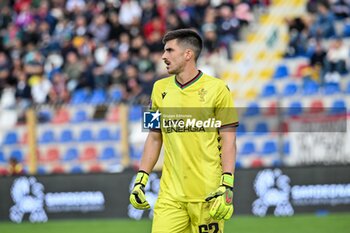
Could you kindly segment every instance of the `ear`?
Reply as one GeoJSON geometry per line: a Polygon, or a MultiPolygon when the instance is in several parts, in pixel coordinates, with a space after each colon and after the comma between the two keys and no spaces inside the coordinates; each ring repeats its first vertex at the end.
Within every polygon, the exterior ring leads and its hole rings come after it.
{"type": "Polygon", "coordinates": [[[190,49],[186,49],[185,52],[185,58],[187,61],[192,59],[194,55],[193,51],[190,49]]]}

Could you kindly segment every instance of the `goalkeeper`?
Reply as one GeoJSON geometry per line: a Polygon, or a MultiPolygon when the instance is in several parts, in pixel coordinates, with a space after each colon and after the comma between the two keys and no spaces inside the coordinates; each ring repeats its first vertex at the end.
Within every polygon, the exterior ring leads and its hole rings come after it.
{"type": "Polygon", "coordinates": [[[158,159],[163,144],[164,150],[164,162],[160,184],[159,196],[154,208],[154,215],[152,227],[152,233],[158,233],[223,232],[224,220],[230,219],[234,211],[233,203],[234,183],[234,168],[236,156],[236,128],[238,124],[237,114],[235,114],[231,93],[223,81],[208,75],[197,69],[196,63],[202,48],[202,39],[195,31],[188,29],[180,29],[166,33],[163,39],[164,51],[162,58],[170,77],[159,80],[154,85],[151,98],[151,109],[155,111],[170,107],[179,108],[201,108],[201,115],[204,109],[214,109],[215,118],[221,120],[221,126],[214,130],[198,131],[194,128],[190,130],[178,131],[164,130],[163,126],[159,129],[151,129],[146,140],[140,166],[130,198],[131,204],[138,209],[146,209],[150,208],[145,195],[144,188],[147,184],[148,176],[158,159]]]}

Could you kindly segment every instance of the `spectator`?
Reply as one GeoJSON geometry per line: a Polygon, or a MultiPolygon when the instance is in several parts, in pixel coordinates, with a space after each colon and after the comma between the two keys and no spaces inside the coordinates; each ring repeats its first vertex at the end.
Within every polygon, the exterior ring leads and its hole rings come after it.
{"type": "Polygon", "coordinates": [[[347,66],[349,62],[349,51],[348,47],[344,44],[341,38],[337,38],[336,40],[332,41],[332,42],[326,56],[325,63],[325,69],[326,75],[325,77],[326,81],[331,82],[339,82],[340,76],[342,74],[346,73],[347,71],[347,66]]]}
{"type": "Polygon", "coordinates": [[[106,17],[103,15],[98,15],[94,17],[93,22],[89,27],[88,30],[90,32],[97,42],[106,42],[106,41],[108,38],[110,31],[110,26],[106,21],[106,17]]]}
{"type": "Polygon", "coordinates": [[[30,106],[32,101],[31,88],[29,84],[26,76],[24,72],[20,72],[22,73],[18,73],[17,77],[18,81],[16,85],[15,94],[17,105],[18,106],[20,110],[24,110],[30,106]]]}
{"type": "Polygon", "coordinates": [[[134,0],[123,0],[121,4],[120,10],[119,13],[119,19],[120,23],[126,27],[129,27],[134,24],[139,24],[141,18],[142,12],[142,10],[138,2],[134,0]]]}
{"type": "Polygon", "coordinates": [[[336,35],[335,30],[335,19],[334,15],[325,4],[319,3],[317,6],[317,13],[315,17],[314,23],[311,25],[310,32],[310,36],[316,38],[330,38],[336,35]]]}
{"type": "Polygon", "coordinates": [[[11,159],[10,157],[9,164],[9,175],[13,176],[22,175],[24,174],[24,170],[22,165],[20,164],[16,158],[12,157],[11,159]]]}
{"type": "Polygon", "coordinates": [[[318,75],[317,76],[321,78],[320,82],[323,83],[324,81],[324,75],[325,62],[326,54],[327,54],[320,41],[317,41],[315,46],[315,50],[311,56],[309,60],[309,63],[310,65],[318,75]]]}

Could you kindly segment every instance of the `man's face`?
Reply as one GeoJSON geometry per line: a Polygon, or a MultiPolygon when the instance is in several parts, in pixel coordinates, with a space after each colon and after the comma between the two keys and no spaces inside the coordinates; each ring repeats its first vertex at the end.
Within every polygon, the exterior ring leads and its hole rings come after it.
{"type": "Polygon", "coordinates": [[[164,52],[162,56],[162,59],[166,65],[166,68],[169,74],[178,74],[183,71],[185,63],[185,49],[179,46],[176,39],[167,42],[164,47],[164,52]]]}

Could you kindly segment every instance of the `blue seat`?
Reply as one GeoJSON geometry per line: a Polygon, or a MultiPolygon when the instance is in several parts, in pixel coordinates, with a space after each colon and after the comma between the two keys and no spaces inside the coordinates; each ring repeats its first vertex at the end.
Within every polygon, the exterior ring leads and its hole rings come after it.
{"type": "Polygon", "coordinates": [[[76,112],[75,113],[72,119],[71,118],[71,122],[76,123],[84,122],[88,120],[88,116],[86,112],[87,111],[81,110],[80,110],[76,112]]]}
{"type": "Polygon", "coordinates": [[[291,142],[287,141],[285,143],[284,141],[283,148],[283,153],[286,157],[287,156],[290,154],[290,143],[291,142]]]}
{"type": "Polygon", "coordinates": [[[132,121],[137,121],[142,119],[143,115],[142,106],[134,105],[129,108],[129,120],[132,121]]]}
{"type": "Polygon", "coordinates": [[[330,111],[330,114],[334,114],[334,115],[338,114],[342,114],[346,113],[346,104],[344,100],[340,99],[333,101],[330,111]]]}
{"type": "Polygon", "coordinates": [[[142,156],[142,150],[139,149],[134,147],[135,146],[130,146],[129,151],[130,149],[130,158],[133,160],[140,160],[142,156]]]}
{"type": "Polygon", "coordinates": [[[350,80],[347,84],[347,86],[345,92],[346,94],[350,94],[350,80]]]}
{"type": "Polygon", "coordinates": [[[23,151],[19,149],[14,149],[14,150],[10,152],[10,158],[15,158],[18,162],[22,162],[24,158],[23,153],[23,151]]]}
{"type": "Polygon", "coordinates": [[[78,149],[73,147],[74,148],[69,148],[65,153],[63,157],[63,161],[70,161],[77,160],[79,156],[79,154],[78,149]]]}
{"type": "Polygon", "coordinates": [[[261,92],[261,97],[271,97],[276,95],[277,94],[276,87],[272,84],[267,84],[263,89],[262,94],[261,92]]]}
{"type": "Polygon", "coordinates": [[[93,105],[97,105],[105,103],[107,101],[107,97],[106,92],[102,89],[98,89],[93,91],[91,97],[89,101],[89,103],[93,105]]]}
{"type": "Polygon", "coordinates": [[[343,33],[342,31],[343,37],[350,37],[350,24],[345,24],[343,28],[343,33]]]}
{"type": "Polygon", "coordinates": [[[50,122],[52,119],[52,112],[50,111],[44,110],[42,110],[37,113],[37,117],[38,121],[42,123],[46,122],[50,122]]]}
{"type": "Polygon", "coordinates": [[[0,150],[0,163],[5,163],[8,161],[5,159],[5,155],[4,152],[0,150]]]}
{"type": "Polygon", "coordinates": [[[250,155],[256,152],[255,145],[253,142],[249,141],[244,143],[240,152],[241,155],[250,155]]]}
{"type": "Polygon", "coordinates": [[[118,141],[121,139],[121,133],[120,129],[118,129],[115,131],[116,132],[112,134],[112,139],[118,141]]]}
{"type": "Polygon", "coordinates": [[[292,96],[296,94],[298,90],[298,86],[294,83],[288,83],[284,88],[282,94],[283,96],[288,97],[292,96]]]}
{"type": "Polygon", "coordinates": [[[267,155],[271,155],[272,154],[277,153],[277,146],[276,142],[271,140],[272,141],[268,140],[270,141],[267,141],[263,144],[262,153],[263,156],[267,155]]]}
{"type": "Polygon", "coordinates": [[[70,171],[70,173],[77,174],[84,173],[84,172],[83,168],[79,165],[75,165],[77,166],[73,166],[70,171]]]}
{"type": "Polygon", "coordinates": [[[122,98],[122,91],[118,88],[116,88],[110,91],[110,100],[113,102],[119,102],[122,98]]]}
{"type": "Polygon", "coordinates": [[[340,87],[338,83],[327,83],[324,87],[324,94],[327,95],[332,95],[341,93],[340,87]]]}
{"type": "Polygon", "coordinates": [[[303,108],[301,102],[299,101],[295,101],[291,103],[290,104],[288,108],[288,115],[291,116],[298,116],[303,112],[303,108]]]}
{"type": "Polygon", "coordinates": [[[104,141],[112,140],[113,138],[109,129],[107,128],[102,128],[98,133],[97,140],[104,141]]]}
{"type": "Polygon", "coordinates": [[[107,147],[103,149],[102,152],[101,157],[100,155],[100,160],[108,160],[115,159],[119,157],[116,151],[113,147],[107,147]]]}
{"type": "Polygon", "coordinates": [[[240,123],[236,130],[236,136],[239,137],[245,134],[246,132],[246,128],[244,124],[242,123],[240,123]]]}
{"type": "Polygon", "coordinates": [[[255,127],[254,131],[255,135],[260,135],[265,134],[269,132],[268,125],[266,122],[258,122],[255,127]]]}
{"type": "Polygon", "coordinates": [[[40,175],[44,175],[48,173],[45,167],[46,166],[38,166],[37,170],[37,174],[40,175]]]}
{"type": "Polygon", "coordinates": [[[61,133],[60,138],[60,142],[64,143],[68,143],[74,141],[73,134],[73,132],[69,129],[65,129],[67,130],[63,130],[61,133]]]}
{"type": "Polygon", "coordinates": [[[309,80],[311,81],[306,81],[303,86],[303,89],[302,94],[306,96],[316,95],[317,94],[319,89],[319,85],[314,81],[313,81],[309,80]]]}
{"type": "Polygon", "coordinates": [[[40,140],[39,138],[39,142],[44,144],[49,143],[55,142],[55,136],[53,131],[52,130],[48,130],[46,131],[42,134],[40,140]]]}
{"type": "Polygon", "coordinates": [[[3,141],[3,144],[6,145],[10,145],[17,144],[18,142],[18,137],[17,132],[13,131],[9,132],[8,132],[5,137],[3,141]]]}
{"type": "Polygon", "coordinates": [[[77,105],[86,103],[88,99],[89,93],[87,90],[83,89],[79,89],[79,90],[74,91],[72,95],[72,97],[70,103],[74,105],[77,105]]]}
{"type": "Polygon", "coordinates": [[[254,102],[250,103],[247,107],[246,112],[245,110],[244,116],[250,117],[251,116],[256,116],[260,114],[260,108],[258,104],[254,102]]]}
{"type": "Polygon", "coordinates": [[[79,141],[84,142],[93,141],[94,139],[93,134],[91,130],[92,129],[84,129],[80,132],[79,141]]]}
{"type": "Polygon", "coordinates": [[[276,69],[274,74],[273,77],[275,79],[280,79],[288,77],[289,75],[288,67],[286,65],[282,64],[280,64],[276,69]]]}

